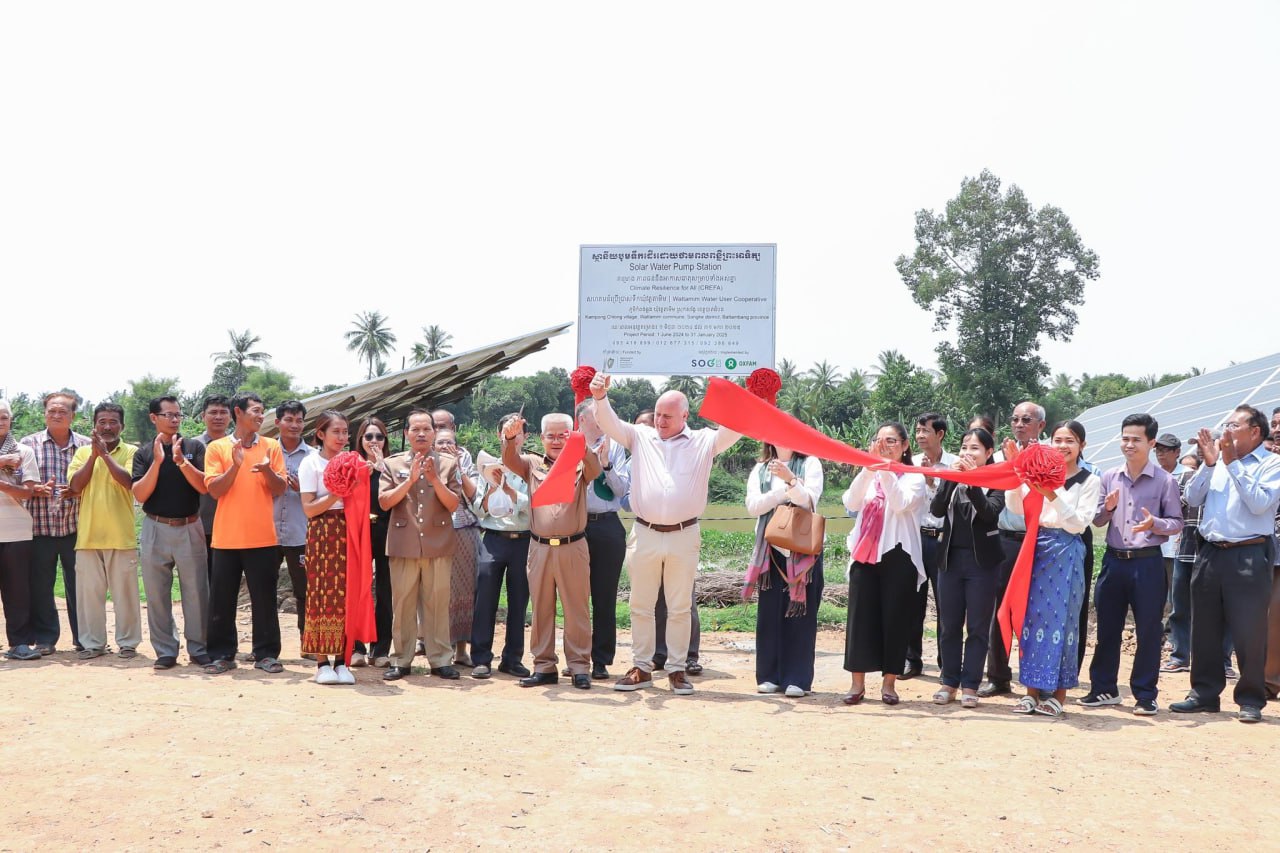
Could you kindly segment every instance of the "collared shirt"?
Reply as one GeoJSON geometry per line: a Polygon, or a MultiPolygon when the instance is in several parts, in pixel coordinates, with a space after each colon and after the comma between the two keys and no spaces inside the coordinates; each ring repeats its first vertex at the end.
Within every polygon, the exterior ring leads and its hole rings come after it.
{"type": "MultiPolygon", "coordinates": [[[[928,508],[924,500],[925,484],[923,475],[912,473],[898,475],[888,471],[877,471],[863,467],[842,496],[842,502],[847,509],[860,513],[845,543],[851,555],[855,550],[865,515],[862,511],[868,499],[873,497],[873,489],[877,479],[884,498],[883,526],[879,537],[877,563],[898,545],[909,555],[917,571],[917,588],[927,580],[923,559],[920,526],[928,508]]],[[[853,565],[851,561],[845,576],[850,574],[853,565]]]]}
{"type": "MultiPolygon", "coordinates": [[[[134,498],[130,489],[121,485],[113,478],[105,460],[92,458],[92,447],[84,446],[77,450],[68,468],[68,476],[72,477],[89,463],[94,465],[92,476],[82,493],[77,528],[76,550],[132,550],[137,548],[134,521],[134,498]]],[[[109,454],[113,461],[127,472],[131,472],[136,446],[120,441],[109,454]]]]}
{"type": "Polygon", "coordinates": [[[596,402],[596,420],[606,435],[631,452],[631,478],[630,503],[637,515],[654,524],[673,524],[699,517],[706,507],[708,487],[713,458],[739,440],[740,434],[726,428],[685,429],[669,439],[661,439],[653,427],[621,423],[606,397],[596,402]]]}
{"type": "Polygon", "coordinates": [[[1211,541],[1240,541],[1274,534],[1274,518],[1280,498],[1280,457],[1259,446],[1246,455],[1228,464],[1220,461],[1213,466],[1202,465],[1188,482],[1186,492],[1187,504],[1204,507],[1199,527],[1200,534],[1211,541]]]}
{"type": "Polygon", "coordinates": [[[500,532],[524,532],[530,530],[530,502],[527,483],[523,479],[504,470],[503,476],[506,482],[515,493],[514,511],[506,516],[495,518],[485,510],[483,501],[486,495],[495,488],[486,480],[482,478],[472,503],[472,509],[478,519],[481,528],[500,532]]]}
{"type": "MultiPolygon", "coordinates": [[[[1161,545],[1162,556],[1169,560],[1176,557],[1179,550],[1181,536],[1186,535],[1185,516],[1184,512],[1184,530],[1178,534],[1169,536],[1167,540],[1161,545]]],[[[1179,462],[1175,464],[1173,470],[1169,472],[1178,484],[1181,506],[1181,494],[1184,474],[1189,474],[1189,470],[1179,462]]]]}
{"type": "MultiPolygon", "coordinates": [[[[255,434],[253,444],[243,444],[244,452],[242,462],[230,487],[218,500],[219,510],[215,518],[212,536],[212,546],[221,549],[249,549],[279,545],[271,518],[273,499],[263,473],[252,471],[254,465],[266,462],[277,477],[286,477],[286,470],[282,448],[276,440],[255,434]]],[[[206,446],[205,469],[205,486],[234,467],[233,432],[206,446]]]]}
{"type": "Polygon", "coordinates": [[[29,447],[35,452],[41,483],[54,480],[54,493],[49,497],[32,497],[26,506],[33,519],[33,536],[61,537],[76,533],[80,502],[79,496],[65,502],[62,497],[69,483],[68,468],[78,448],[92,444],[88,436],[72,432],[65,447],[59,447],[46,429],[23,438],[19,443],[29,447]]]}
{"type": "MultiPolygon", "coordinates": [[[[463,496],[453,514],[452,522],[454,529],[459,529],[474,525],[478,522],[478,516],[472,510],[465,498],[465,489],[462,493],[463,496]]],[[[479,479],[478,472],[470,451],[462,447],[458,447],[458,469],[461,475],[469,479],[473,484],[477,484],[479,479]]]]}
{"type": "MultiPolygon", "coordinates": [[[[1040,518],[1040,527],[1058,528],[1075,535],[1082,535],[1089,527],[1096,510],[1101,482],[1099,477],[1082,467],[1077,473],[1066,480],[1063,486],[1056,490],[1053,500],[1044,500],[1040,518]]],[[[1023,499],[1030,489],[1026,484],[1006,492],[1006,504],[1012,503],[1019,518],[1023,517],[1023,499]]]]}
{"type": "MultiPolygon", "coordinates": [[[[218,501],[206,493],[200,495],[200,507],[199,512],[204,530],[207,538],[211,539],[218,501]]],[[[206,430],[197,438],[206,448],[215,440],[206,430]]]]}
{"type": "MultiPolygon", "coordinates": [[[[285,547],[294,547],[306,545],[307,518],[302,508],[301,492],[286,483],[286,489],[282,494],[273,498],[273,520],[279,545],[285,547]]],[[[301,441],[292,451],[286,450],[282,442],[280,446],[284,459],[287,473],[297,479],[301,462],[318,450],[305,442],[301,441]]]]}
{"type": "Polygon", "coordinates": [[[1131,479],[1126,465],[1122,464],[1102,474],[1097,507],[1093,522],[1094,526],[1108,525],[1105,542],[1111,549],[1132,550],[1163,545],[1170,536],[1176,536],[1183,528],[1180,496],[1177,481],[1155,463],[1148,461],[1136,480],[1131,479]],[[1145,521],[1144,510],[1155,519],[1151,530],[1138,533],[1133,533],[1133,526],[1145,521]],[[1107,495],[1118,488],[1119,494],[1115,510],[1106,510],[1107,495]]]}
{"type": "MultiPolygon", "coordinates": [[[[1013,510],[1009,503],[1006,499],[1006,504],[998,519],[998,528],[1004,531],[1025,533],[1026,529],[1025,518],[1021,511],[1021,507],[1019,503],[1017,511],[1013,510]]],[[[1000,462],[1005,461],[1003,451],[997,451],[997,458],[993,457],[993,461],[1000,462]]],[[[1038,441],[1034,443],[1044,443],[1038,441]]]]}
{"type": "Polygon", "coordinates": [[[616,442],[610,441],[608,456],[610,469],[602,471],[601,475],[589,485],[587,492],[587,512],[593,513],[615,512],[623,508],[623,501],[630,490],[630,461],[624,448],[616,442]],[[612,497],[605,498],[601,491],[612,492],[612,497]]]}
{"type": "MultiPolygon", "coordinates": [[[[25,505],[27,501],[20,501],[6,493],[0,493],[0,543],[28,541],[32,539],[32,517],[25,505]]],[[[39,482],[39,469],[35,457],[35,451],[30,447],[14,441],[11,445],[7,441],[2,444],[8,444],[19,457],[19,463],[14,470],[0,469],[0,479],[12,486],[20,486],[39,482]]]]}
{"type": "Polygon", "coordinates": [[[1178,477],[1184,526],[1183,530],[1179,537],[1177,553],[1178,562],[1190,563],[1194,562],[1195,554],[1198,544],[1196,535],[1200,519],[1203,511],[1203,507],[1189,505],[1186,500],[1186,487],[1195,471],[1184,467],[1183,471],[1178,477]]]}
{"type": "MultiPolygon", "coordinates": [[[[199,513],[201,493],[191,486],[182,471],[172,460],[172,443],[166,443],[163,455],[152,493],[143,504],[144,512],[166,518],[185,518],[199,513]]],[[[131,474],[134,484],[144,478],[154,461],[154,446],[152,442],[147,442],[140,446],[134,457],[131,474]]],[[[205,446],[195,439],[183,439],[180,448],[186,460],[203,476],[205,446]]]]}
{"type": "MultiPolygon", "coordinates": [[[[931,515],[927,511],[923,518],[922,527],[942,530],[945,521],[940,517],[931,515]]],[[[933,467],[944,468],[951,468],[958,460],[958,456],[949,452],[944,451],[941,455],[939,462],[933,467]]],[[[939,481],[935,478],[931,486],[926,476],[926,507],[931,503],[938,490],[939,481]]],[[[919,468],[925,460],[925,455],[923,453],[914,455],[912,464],[919,468]]]]}
{"type": "MultiPolygon", "coordinates": [[[[387,542],[388,557],[418,559],[452,557],[457,541],[451,521],[451,516],[426,478],[425,473],[420,472],[418,480],[392,509],[387,542]]],[[[380,480],[380,494],[392,492],[407,480],[412,470],[413,450],[408,450],[385,458],[382,465],[384,473],[380,480]]],[[[463,498],[456,472],[457,458],[433,452],[437,475],[460,502],[463,498]]]]}

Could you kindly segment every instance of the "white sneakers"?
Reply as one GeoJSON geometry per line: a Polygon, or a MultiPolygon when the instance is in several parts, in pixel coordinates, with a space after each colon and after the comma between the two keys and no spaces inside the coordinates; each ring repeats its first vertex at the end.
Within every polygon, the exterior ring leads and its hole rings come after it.
{"type": "Polygon", "coordinates": [[[774,694],[779,692],[781,688],[776,684],[766,681],[758,684],[757,691],[760,694],[774,694]]]}
{"type": "Polygon", "coordinates": [[[351,685],[357,683],[354,675],[347,666],[340,664],[336,667],[325,664],[317,668],[314,680],[317,684],[329,685],[334,684],[351,685]]]}
{"type": "Polygon", "coordinates": [[[336,682],[339,684],[352,685],[356,683],[354,675],[347,666],[339,664],[335,669],[336,682]]]}
{"type": "Polygon", "coordinates": [[[789,685],[785,691],[785,695],[789,698],[802,698],[807,694],[804,690],[795,685],[789,685]]]}
{"type": "MultiPolygon", "coordinates": [[[[780,692],[784,692],[780,686],[774,683],[765,681],[757,684],[757,692],[760,694],[775,694],[780,692]]],[[[785,690],[785,695],[789,698],[802,698],[806,695],[806,691],[795,685],[789,685],[785,690]]]]}

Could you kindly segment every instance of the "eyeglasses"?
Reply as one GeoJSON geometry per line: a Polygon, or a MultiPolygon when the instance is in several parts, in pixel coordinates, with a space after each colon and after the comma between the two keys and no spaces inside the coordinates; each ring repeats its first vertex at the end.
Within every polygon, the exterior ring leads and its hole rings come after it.
{"type": "Polygon", "coordinates": [[[552,434],[545,434],[542,436],[544,441],[567,441],[570,433],[556,433],[552,434]]]}
{"type": "Polygon", "coordinates": [[[898,445],[902,443],[900,439],[895,437],[886,437],[879,440],[886,445],[891,446],[898,445]]]}
{"type": "Polygon", "coordinates": [[[157,417],[163,417],[169,419],[176,419],[180,420],[183,416],[179,410],[178,412],[161,412],[157,413],[157,417]]]}
{"type": "Polygon", "coordinates": [[[375,441],[384,441],[386,437],[382,434],[378,433],[367,433],[362,437],[366,440],[375,441]]]}
{"type": "Polygon", "coordinates": [[[1032,416],[1011,416],[1011,423],[1017,423],[1030,424],[1036,421],[1032,416]]]}

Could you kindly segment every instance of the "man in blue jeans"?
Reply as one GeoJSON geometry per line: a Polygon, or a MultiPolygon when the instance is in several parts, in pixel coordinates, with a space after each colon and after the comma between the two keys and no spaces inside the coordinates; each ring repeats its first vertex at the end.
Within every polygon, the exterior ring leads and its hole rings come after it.
{"type": "Polygon", "coordinates": [[[1129,684],[1135,699],[1135,715],[1155,716],[1162,637],[1162,618],[1167,589],[1161,545],[1184,528],[1178,481],[1150,459],[1159,427],[1149,414],[1131,414],[1122,421],[1121,448],[1126,463],[1103,473],[1099,502],[1093,525],[1107,525],[1106,548],[1094,595],[1098,634],[1090,670],[1091,690],[1079,703],[1089,707],[1121,704],[1117,686],[1122,633],[1129,608],[1133,609],[1137,647],[1129,684]]]}

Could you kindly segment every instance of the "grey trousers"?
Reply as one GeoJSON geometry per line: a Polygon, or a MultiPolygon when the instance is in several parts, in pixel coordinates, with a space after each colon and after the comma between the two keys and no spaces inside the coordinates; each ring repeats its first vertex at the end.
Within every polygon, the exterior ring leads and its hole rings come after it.
{"type": "Polygon", "coordinates": [[[116,640],[120,649],[136,648],[142,640],[140,605],[138,590],[138,559],[136,550],[98,549],[77,549],[77,595],[79,639],[85,649],[105,650],[107,646],[106,603],[109,589],[114,607],[116,640]]]}
{"type": "Polygon", "coordinates": [[[179,526],[169,526],[144,516],[140,533],[140,567],[147,600],[148,621],[150,640],[157,657],[177,657],[179,646],[174,619],[171,592],[175,567],[178,575],[183,619],[183,633],[189,658],[201,658],[207,655],[206,639],[209,596],[206,539],[201,521],[179,526]]]}
{"type": "MultiPolygon", "coordinates": [[[[664,587],[660,585],[655,607],[654,615],[656,631],[655,655],[665,659],[667,655],[666,630],[667,620],[667,612],[664,587]]],[[[696,575],[693,595],[691,599],[690,622],[691,627],[686,664],[698,662],[700,653],[700,619],[696,596],[696,575]]]]}

